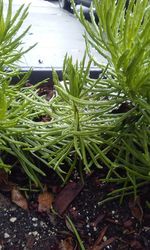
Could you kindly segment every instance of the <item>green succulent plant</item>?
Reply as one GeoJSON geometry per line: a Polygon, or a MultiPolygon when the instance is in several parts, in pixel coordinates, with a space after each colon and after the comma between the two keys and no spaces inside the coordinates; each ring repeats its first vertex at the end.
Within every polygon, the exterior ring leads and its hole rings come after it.
{"type": "MultiPolygon", "coordinates": [[[[149,143],[150,135],[149,131],[150,103],[149,95],[150,91],[150,41],[149,37],[150,31],[150,0],[130,0],[127,8],[126,1],[120,0],[93,0],[90,10],[91,23],[85,18],[82,7],[78,13],[72,0],[72,5],[76,15],[84,27],[86,32],[84,34],[86,46],[86,50],[90,59],[103,71],[105,71],[105,76],[99,79],[99,86],[104,86],[104,81],[108,90],[104,93],[103,88],[96,88],[96,97],[104,98],[111,101],[113,95],[117,97],[116,107],[109,112],[121,117],[116,122],[113,131],[107,131],[111,139],[99,146],[103,148],[107,144],[112,154],[108,160],[107,150],[105,156],[107,161],[103,161],[108,168],[108,173],[105,181],[115,181],[118,183],[123,183],[124,188],[131,184],[136,196],[136,189],[140,182],[149,182],[150,178],[149,163],[150,150],[149,143]],[[92,53],[93,48],[102,56],[106,59],[107,66],[101,63],[92,53]]],[[[101,106],[97,107],[98,111],[101,106]]],[[[119,189],[119,192],[123,189],[119,189]]]]}
{"type": "Polygon", "coordinates": [[[38,173],[44,175],[43,171],[37,166],[33,159],[33,153],[30,149],[31,145],[30,141],[33,141],[38,144],[38,140],[40,136],[36,138],[36,135],[42,135],[41,131],[45,132],[44,128],[46,127],[45,123],[36,122],[37,119],[45,113],[45,108],[49,105],[46,102],[44,97],[39,97],[37,86],[41,84],[39,83],[34,86],[28,87],[24,86],[27,82],[31,72],[23,73],[18,65],[18,62],[25,53],[36,45],[34,45],[26,49],[23,48],[23,39],[30,27],[21,32],[20,29],[28,14],[28,6],[21,5],[14,15],[12,12],[12,7],[13,1],[9,0],[6,14],[4,11],[4,2],[0,0],[0,168],[10,172],[13,166],[14,162],[18,164],[36,185],[40,185],[38,177],[38,173]],[[12,85],[12,78],[14,83],[12,85]]]}
{"type": "Polygon", "coordinates": [[[110,83],[106,81],[105,75],[107,68],[102,72],[99,78],[95,80],[90,78],[90,72],[91,60],[89,61],[87,66],[85,66],[86,54],[80,63],[77,62],[73,65],[72,58],[66,55],[63,68],[63,81],[59,80],[57,73],[53,69],[53,78],[56,94],[49,102],[49,112],[51,120],[47,128],[47,133],[41,140],[41,145],[32,149],[34,152],[40,148],[43,152],[42,159],[48,161],[48,165],[54,169],[61,177],[65,181],[67,181],[73,171],[77,166],[86,172],[91,172],[94,166],[101,169],[105,163],[105,165],[114,165],[106,155],[109,151],[118,134],[117,129],[125,118],[123,114],[117,115],[112,113],[115,109],[123,100],[122,96],[115,92],[115,86],[110,86],[110,83]],[[105,98],[107,97],[109,92],[109,98],[105,98]]]}
{"type": "Polygon", "coordinates": [[[4,0],[0,0],[0,72],[1,72],[0,76],[2,77],[5,75],[5,71],[11,70],[17,70],[17,67],[13,67],[15,66],[15,62],[19,60],[24,54],[35,46],[35,45],[25,49],[23,47],[23,40],[22,40],[29,30],[31,26],[28,26],[26,29],[19,32],[28,14],[29,5],[25,6],[24,4],[20,6],[16,12],[15,14],[13,10],[12,12],[13,0],[9,0],[4,4],[4,0]],[[7,9],[6,14],[5,11],[6,7],[7,9]]]}
{"type": "Polygon", "coordinates": [[[1,155],[0,168],[10,172],[14,161],[18,163],[29,177],[38,185],[40,184],[36,174],[36,172],[45,175],[36,165],[33,159],[32,153],[30,149],[30,145],[29,141],[36,139],[35,134],[41,134],[41,131],[46,125],[39,122],[33,122],[38,118],[43,115],[44,111],[44,98],[38,96],[36,86],[28,87],[23,86],[27,82],[30,72],[29,72],[24,75],[22,79],[14,85],[8,85],[8,78],[6,81],[7,88],[3,89],[4,93],[0,96],[2,96],[0,103],[0,153],[1,155]],[[28,148],[29,150],[24,149],[28,148]]]}
{"type": "MultiPolygon", "coordinates": [[[[150,121],[150,96],[149,92],[150,80],[150,42],[149,38],[150,16],[150,2],[146,0],[130,0],[127,10],[123,0],[93,0],[90,12],[91,22],[86,20],[81,7],[79,14],[75,9],[75,5],[72,3],[77,16],[85,28],[86,51],[90,61],[86,64],[86,54],[81,62],[73,63],[72,57],[65,56],[63,68],[63,80],[59,80],[57,73],[53,69],[53,77],[56,93],[49,102],[43,97],[38,96],[37,86],[24,87],[31,72],[24,75],[15,86],[11,84],[11,77],[18,76],[20,72],[16,63],[25,52],[21,47],[23,36],[27,33],[28,29],[16,38],[16,34],[22,23],[20,20],[13,28],[21,10],[23,19],[26,17],[28,8],[24,10],[23,6],[17,11],[15,16],[11,18],[12,1],[10,0],[6,20],[2,14],[0,26],[4,26],[0,46],[6,45],[2,51],[0,71],[0,152],[1,156],[0,167],[8,171],[12,169],[8,161],[9,156],[15,157],[26,173],[36,184],[40,185],[38,174],[44,174],[41,168],[36,164],[36,160],[56,171],[65,183],[74,169],[78,167],[81,171],[90,172],[96,167],[100,169],[107,167],[108,171],[105,181],[116,182],[124,186],[113,193],[118,196],[122,190],[123,193],[134,192],[136,196],[137,188],[150,181],[150,167],[149,163],[150,153],[150,147],[149,143],[150,135],[149,125],[150,121]],[[92,79],[89,74],[92,61],[102,71],[97,79],[92,79]],[[106,59],[107,63],[103,66],[91,53],[93,48],[106,59]],[[49,116],[48,122],[37,121],[43,116],[49,116]],[[95,9],[98,19],[98,23],[95,19],[95,9]]],[[[1,13],[3,13],[3,1],[1,1],[1,13]]]]}
{"type": "MultiPolygon", "coordinates": [[[[85,68],[85,56],[80,63],[73,64],[71,57],[66,56],[64,60],[63,73],[63,81],[60,82],[55,71],[53,69],[53,78],[57,95],[50,101],[51,122],[49,126],[50,132],[44,145],[42,158],[48,160],[48,164],[63,178],[66,174],[65,181],[68,179],[74,168],[78,165],[87,172],[92,171],[94,165],[99,168],[108,167],[108,172],[105,181],[116,181],[126,186],[131,183],[136,195],[136,188],[140,181],[149,181],[149,116],[149,92],[144,90],[149,88],[149,37],[146,35],[149,28],[149,1],[130,1],[128,9],[125,8],[125,2],[121,0],[116,3],[116,1],[102,1],[94,0],[90,11],[91,19],[91,23],[85,19],[82,9],[77,13],[74,4],[73,7],[78,17],[86,29],[85,39],[87,52],[90,58],[89,62],[85,68]],[[99,78],[95,80],[90,78],[89,73],[92,60],[102,71],[99,78]],[[90,51],[90,47],[94,47],[107,61],[107,65],[103,65],[95,60],[90,51]],[[145,131],[145,137],[144,148],[141,140],[143,127],[145,131]],[[99,22],[96,23],[93,9],[96,11],[99,22]],[[69,171],[66,165],[69,166],[69,171]]],[[[34,150],[39,149],[35,146],[34,150]]]]}

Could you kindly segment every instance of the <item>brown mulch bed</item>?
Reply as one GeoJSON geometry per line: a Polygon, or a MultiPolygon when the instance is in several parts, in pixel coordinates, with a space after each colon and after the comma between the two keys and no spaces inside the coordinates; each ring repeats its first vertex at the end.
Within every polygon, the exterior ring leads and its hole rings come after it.
{"type": "Polygon", "coordinates": [[[84,244],[85,250],[114,249],[150,249],[150,212],[145,202],[149,199],[149,186],[143,187],[142,192],[136,199],[126,197],[121,205],[118,200],[113,200],[102,205],[98,204],[117,186],[100,182],[101,173],[97,171],[90,176],[86,176],[84,185],[81,183],[77,172],[69,183],[62,187],[54,180],[55,175],[50,177],[46,184],[46,197],[44,201],[44,208],[42,208],[43,204],[39,198],[39,192],[27,192],[26,200],[28,205],[24,210],[11,203],[13,184],[10,182],[5,183],[1,182],[0,189],[3,194],[0,195],[0,249],[34,249],[38,250],[42,249],[57,250],[76,250],[81,249],[73,231],[66,217],[67,215],[72,220],[84,244]],[[52,198],[52,209],[49,209],[49,194],[52,198]]]}

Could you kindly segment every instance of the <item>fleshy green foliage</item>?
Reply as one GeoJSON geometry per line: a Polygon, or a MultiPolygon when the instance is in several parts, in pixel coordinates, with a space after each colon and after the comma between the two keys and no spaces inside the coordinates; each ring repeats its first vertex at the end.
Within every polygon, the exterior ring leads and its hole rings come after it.
{"type": "Polygon", "coordinates": [[[36,133],[35,138],[28,140],[30,147],[25,149],[33,152],[34,156],[39,158],[44,163],[55,170],[65,182],[69,178],[73,170],[78,166],[87,172],[92,171],[92,167],[102,168],[101,164],[103,161],[106,165],[113,164],[107,157],[106,154],[110,148],[109,144],[113,144],[115,137],[111,137],[110,134],[115,134],[117,137],[116,127],[120,125],[126,116],[113,114],[112,112],[124,98],[118,94],[116,95],[114,90],[115,88],[105,81],[105,69],[99,79],[95,80],[89,78],[89,71],[91,63],[91,60],[85,68],[85,55],[81,62],[74,65],[71,57],[66,56],[64,61],[63,74],[63,82],[60,82],[55,71],[53,69],[53,79],[55,84],[56,94],[48,104],[45,100],[45,112],[50,116],[51,120],[47,123],[45,123],[45,130],[41,129],[40,133],[36,133]],[[109,90],[109,98],[104,98],[109,90]],[[101,94],[99,91],[101,88],[101,94]]]}
{"type": "MultiPolygon", "coordinates": [[[[60,82],[55,71],[53,69],[53,78],[56,90],[56,94],[50,102],[49,107],[49,113],[51,118],[51,122],[47,128],[47,136],[44,144],[41,143],[40,149],[43,146],[43,154],[42,158],[48,161],[48,165],[52,167],[62,178],[66,175],[65,182],[69,177],[75,167],[79,166],[87,172],[91,172],[94,166],[100,169],[105,165],[109,168],[108,176],[111,173],[117,174],[116,170],[119,166],[118,162],[112,161],[107,155],[112,149],[112,145],[118,145],[118,141],[120,141],[121,131],[124,122],[135,113],[135,107],[131,107],[126,113],[116,113],[122,103],[126,101],[126,98],[120,90],[119,92],[114,79],[113,84],[112,81],[111,71],[108,71],[108,66],[103,70],[99,78],[95,80],[89,77],[89,73],[91,62],[90,60],[86,68],[85,66],[85,56],[79,65],[78,62],[74,65],[71,57],[66,56],[64,61],[63,74],[63,81],[60,82]],[[69,165],[70,167],[68,172],[69,165]]],[[[37,150],[38,146],[32,149],[37,150]]]]}
{"type": "Polygon", "coordinates": [[[97,1],[99,0],[94,0],[92,6],[94,6],[99,20],[97,25],[96,24],[92,8],[91,7],[91,14],[92,24],[85,20],[82,8],[80,10],[80,16],[77,14],[80,20],[84,25],[89,36],[86,35],[86,39],[88,46],[92,45],[98,52],[106,58],[110,66],[112,66],[114,70],[115,77],[117,77],[118,82],[124,92],[134,98],[137,95],[141,95],[149,98],[148,94],[149,90],[150,68],[150,64],[149,60],[150,56],[150,44],[149,40],[150,28],[150,5],[148,0],[137,0],[135,5],[135,0],[130,0],[129,5],[126,11],[125,6],[126,1],[118,0],[117,5],[115,0],[105,0],[97,1]]]}
{"type": "Polygon", "coordinates": [[[107,134],[110,133],[116,128],[116,124],[120,124],[124,117],[119,115],[117,116],[111,112],[121,101],[122,97],[114,93],[114,87],[110,87],[109,83],[102,79],[105,75],[105,69],[102,73],[101,77],[96,80],[89,79],[89,72],[91,61],[85,68],[85,56],[79,65],[77,61],[74,66],[72,62],[72,58],[66,57],[65,56],[63,74],[63,82],[60,82],[55,71],[53,71],[53,78],[57,94],[52,100],[50,105],[52,112],[51,111],[52,122],[51,122],[53,129],[58,131],[56,142],[57,142],[57,146],[53,147],[53,153],[47,155],[50,165],[53,166],[56,171],[60,171],[61,165],[63,166],[61,170],[66,168],[62,165],[66,159],[69,166],[70,164],[70,169],[67,175],[67,179],[74,168],[78,165],[87,172],[91,171],[94,165],[99,168],[102,168],[102,161],[107,164],[111,161],[105,155],[109,150],[109,142],[113,143],[114,139],[107,134]],[[104,98],[104,97],[108,91],[110,95],[109,98],[104,98]],[[98,92],[100,88],[102,92],[98,92]]]}
{"type": "MultiPolygon", "coordinates": [[[[46,123],[35,122],[38,118],[44,114],[45,102],[44,98],[38,96],[36,86],[28,87],[23,87],[27,81],[30,74],[30,72],[25,74],[21,80],[15,85],[8,85],[8,79],[6,80],[6,84],[1,101],[0,106],[0,155],[1,153],[0,167],[7,171],[11,171],[12,165],[14,161],[19,164],[32,181],[34,181],[36,185],[41,185],[37,177],[37,173],[44,174],[36,165],[33,159],[33,153],[30,149],[32,145],[32,140],[38,146],[38,140],[43,132],[45,131],[46,123]]],[[[37,156],[41,153],[38,151],[37,156]]],[[[3,81],[3,86],[5,85],[3,81]]]]}
{"type": "MultiPolygon", "coordinates": [[[[124,191],[127,186],[131,184],[135,194],[140,181],[150,181],[150,167],[149,163],[150,153],[150,147],[149,143],[150,139],[150,57],[150,0],[130,0],[128,8],[126,8],[126,1],[122,0],[93,0],[90,12],[91,22],[87,21],[84,16],[83,11],[81,6],[79,14],[76,10],[72,0],[72,5],[77,16],[85,28],[86,32],[84,36],[85,38],[87,52],[92,61],[100,68],[104,70],[106,66],[101,64],[91,53],[91,48],[94,47],[98,53],[105,57],[108,63],[105,75],[105,85],[109,84],[109,89],[114,88],[113,94],[120,97],[120,103],[112,113],[116,113],[116,118],[119,114],[122,118],[122,122],[116,123],[116,128],[113,130],[115,134],[110,133],[111,141],[107,143],[111,149],[111,159],[105,163],[109,169],[106,181],[116,181],[124,184],[124,191]],[[95,9],[98,21],[96,23],[93,9],[95,9]]],[[[97,95],[101,95],[106,99],[111,99],[109,90],[103,94],[103,89],[99,88],[97,95]]],[[[103,85],[104,79],[100,79],[99,84],[103,85]]]]}
{"type": "Polygon", "coordinates": [[[28,87],[24,87],[31,72],[22,75],[17,64],[22,55],[31,48],[29,48],[25,51],[22,46],[22,40],[30,27],[21,33],[20,29],[28,13],[28,6],[27,8],[23,5],[19,8],[14,16],[12,16],[12,0],[8,0],[8,8],[6,16],[4,13],[4,5],[2,0],[0,2],[0,168],[10,172],[14,161],[19,164],[29,177],[38,185],[40,184],[38,179],[36,173],[45,174],[36,165],[33,159],[33,154],[37,156],[41,153],[33,153],[30,149],[33,144],[29,143],[32,141],[37,145],[41,134],[45,132],[46,123],[35,122],[45,113],[45,109],[48,105],[43,97],[38,96],[36,86],[28,87]],[[16,78],[21,75],[18,83],[11,85],[11,78],[16,78]]]}
{"type": "MultiPolygon", "coordinates": [[[[11,0],[5,1],[5,6],[3,0],[0,0],[0,71],[3,71],[7,69],[13,70],[14,63],[20,59],[24,53],[31,49],[34,45],[29,48],[25,49],[23,49],[22,44],[22,39],[26,34],[30,28],[30,26],[20,32],[18,32],[20,29],[26,18],[28,14],[28,10],[29,6],[26,7],[22,4],[13,16],[12,11],[12,4],[13,0],[11,0]],[[7,5],[7,10],[6,14],[4,11],[4,7],[6,10],[6,3],[7,5]]],[[[1,78],[4,74],[3,72],[1,78]]]]}
{"type": "MultiPolygon", "coordinates": [[[[93,4],[96,10],[99,22],[95,22],[94,12],[91,7],[91,23],[86,21],[81,7],[80,14],[76,13],[86,30],[85,38],[87,53],[91,59],[85,67],[86,56],[78,63],[73,64],[71,57],[66,56],[64,60],[63,73],[63,82],[59,80],[55,71],[53,69],[53,77],[56,93],[50,101],[38,96],[36,87],[23,87],[30,73],[24,75],[23,79],[13,87],[10,83],[11,77],[18,75],[19,71],[15,64],[20,58],[24,52],[20,46],[23,38],[28,29],[16,38],[16,34],[22,23],[19,18],[18,25],[14,26],[22,11],[23,21],[27,14],[27,10],[22,6],[15,16],[11,18],[11,7],[12,1],[10,0],[6,19],[2,16],[0,24],[2,28],[0,47],[6,50],[1,50],[0,80],[0,152],[1,156],[0,167],[8,171],[11,167],[8,160],[10,155],[16,159],[30,178],[39,186],[38,174],[44,174],[36,164],[36,158],[48,167],[54,169],[63,180],[67,181],[73,170],[77,167],[90,173],[95,165],[99,169],[107,167],[108,173],[104,181],[122,183],[123,187],[112,194],[118,196],[119,192],[127,193],[134,192],[136,196],[136,189],[150,180],[150,129],[150,96],[149,92],[150,80],[150,42],[149,38],[150,28],[150,1],[144,0],[130,0],[129,9],[125,10],[125,0],[103,0],[93,0],[93,4]],[[91,62],[95,63],[102,70],[99,78],[95,80],[89,76],[91,62]],[[91,46],[107,59],[107,65],[101,65],[92,55],[90,50],[91,46]],[[37,122],[44,115],[50,117],[48,122],[37,122]],[[11,69],[10,73],[5,69],[11,69]]],[[[3,13],[3,4],[1,0],[1,13],[3,13]]]]}

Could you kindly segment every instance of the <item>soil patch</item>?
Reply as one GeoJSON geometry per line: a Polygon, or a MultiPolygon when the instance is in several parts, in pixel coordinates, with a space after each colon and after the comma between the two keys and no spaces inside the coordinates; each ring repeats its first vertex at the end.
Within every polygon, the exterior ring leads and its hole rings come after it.
{"type": "Polygon", "coordinates": [[[12,204],[8,198],[9,193],[4,192],[0,196],[0,249],[34,249],[38,250],[43,249],[48,249],[52,250],[57,249],[66,249],[64,250],[81,249],[73,231],[65,216],[69,216],[77,230],[87,250],[110,249],[150,249],[150,214],[146,202],[148,199],[148,186],[145,186],[135,202],[133,197],[128,198],[126,197],[121,205],[119,204],[118,200],[113,200],[102,205],[99,203],[108,196],[106,195],[116,188],[115,185],[106,184],[100,181],[101,174],[97,170],[94,174],[85,177],[85,183],[81,184],[79,177],[77,173],[71,181],[64,187],[58,185],[51,185],[52,182],[49,179],[49,185],[47,182],[47,188],[49,193],[53,192],[54,198],[53,205],[53,209],[46,212],[38,212],[38,192],[28,192],[28,201],[29,207],[28,211],[22,209],[12,204]],[[60,213],[56,214],[57,210],[60,213]]]}

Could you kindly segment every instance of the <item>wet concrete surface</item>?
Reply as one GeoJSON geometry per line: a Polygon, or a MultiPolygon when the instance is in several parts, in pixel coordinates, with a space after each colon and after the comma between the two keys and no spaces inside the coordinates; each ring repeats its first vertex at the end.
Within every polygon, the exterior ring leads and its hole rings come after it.
{"type": "MultiPolygon", "coordinates": [[[[39,43],[32,50],[25,55],[20,64],[23,69],[27,69],[31,67],[35,70],[51,70],[51,66],[57,69],[62,69],[63,61],[65,54],[67,53],[72,56],[74,61],[81,60],[85,51],[85,44],[83,36],[84,31],[83,27],[73,14],[59,8],[58,2],[39,0],[13,0],[14,13],[22,3],[26,4],[30,3],[29,14],[26,20],[23,25],[23,29],[24,28],[31,24],[32,26],[30,30],[26,36],[24,40],[24,48],[32,45],[35,43],[39,43]]],[[[100,57],[101,62],[105,60],[100,57]]]]}

